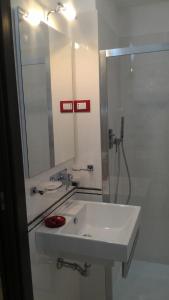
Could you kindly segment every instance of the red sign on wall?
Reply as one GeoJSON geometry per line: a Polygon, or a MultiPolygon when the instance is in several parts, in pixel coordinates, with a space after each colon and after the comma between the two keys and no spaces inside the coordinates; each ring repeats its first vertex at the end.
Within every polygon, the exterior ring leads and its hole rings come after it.
{"type": "Polygon", "coordinates": [[[90,112],[91,110],[90,100],[75,100],[74,103],[74,112],[90,112]]]}
{"type": "Polygon", "coordinates": [[[64,100],[66,101],[60,101],[60,112],[63,113],[72,113],[74,110],[74,101],[70,101],[64,100]]]}

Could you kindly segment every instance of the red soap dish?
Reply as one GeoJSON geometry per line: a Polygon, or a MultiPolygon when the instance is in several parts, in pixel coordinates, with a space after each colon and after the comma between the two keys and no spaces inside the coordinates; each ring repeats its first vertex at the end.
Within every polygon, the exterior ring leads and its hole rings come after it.
{"type": "Polygon", "coordinates": [[[49,228],[57,228],[62,226],[65,225],[66,221],[65,217],[61,216],[51,216],[53,217],[46,218],[44,222],[45,222],[45,226],[49,228]]]}

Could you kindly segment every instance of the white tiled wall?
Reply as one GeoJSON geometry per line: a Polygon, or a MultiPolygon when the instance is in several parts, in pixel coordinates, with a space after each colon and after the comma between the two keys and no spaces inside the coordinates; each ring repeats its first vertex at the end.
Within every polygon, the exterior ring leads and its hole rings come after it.
{"type": "Polygon", "coordinates": [[[124,8],[120,10],[119,19],[119,24],[120,36],[136,37],[141,36],[145,36],[148,34],[161,34],[165,32],[168,32],[169,22],[168,15],[169,9],[169,5],[168,1],[160,1],[158,4],[155,0],[154,3],[150,4],[128,7],[130,8],[124,8]]]}
{"type": "Polygon", "coordinates": [[[86,187],[90,187],[101,188],[101,158],[100,125],[100,110],[99,87],[99,76],[98,53],[98,32],[97,11],[87,12],[82,14],[77,22],[78,22],[78,26],[74,28],[73,34],[75,39],[80,45],[80,49],[75,51],[75,68],[74,70],[76,75],[75,80],[75,91],[77,99],[91,99],[91,113],[77,113],[75,117],[76,141],[76,151],[75,168],[85,168],[89,164],[94,165],[94,172],[91,173],[85,172],[76,173],[75,175],[80,177],[81,186],[86,187]],[[90,28],[90,31],[87,29],[90,28]]]}

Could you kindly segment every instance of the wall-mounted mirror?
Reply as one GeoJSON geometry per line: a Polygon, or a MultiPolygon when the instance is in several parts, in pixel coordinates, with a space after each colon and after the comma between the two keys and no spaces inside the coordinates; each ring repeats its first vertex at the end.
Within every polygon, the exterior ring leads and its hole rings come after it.
{"type": "Polygon", "coordinates": [[[22,144],[24,161],[25,177],[32,177],[64,162],[74,158],[74,117],[73,113],[64,114],[60,112],[60,101],[73,99],[73,69],[72,65],[73,59],[73,51],[72,42],[63,34],[58,32],[42,22],[35,27],[28,23],[18,9],[15,13],[15,24],[16,56],[19,102],[21,131],[22,133],[22,144]]]}

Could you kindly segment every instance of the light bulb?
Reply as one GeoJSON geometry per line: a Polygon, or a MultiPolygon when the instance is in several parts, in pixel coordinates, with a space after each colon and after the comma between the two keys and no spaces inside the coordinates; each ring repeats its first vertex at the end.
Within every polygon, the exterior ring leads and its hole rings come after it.
{"type": "Polygon", "coordinates": [[[74,43],[74,47],[76,50],[80,49],[80,44],[76,42],[74,43]]]}
{"type": "Polygon", "coordinates": [[[23,18],[23,19],[33,26],[35,27],[39,25],[41,21],[42,20],[41,15],[39,12],[35,11],[30,11],[29,13],[24,15],[23,18]]]}
{"type": "Polygon", "coordinates": [[[68,21],[72,21],[75,20],[77,13],[76,15],[76,11],[74,7],[69,3],[65,4],[64,4],[63,8],[61,8],[61,13],[68,21]]]}

